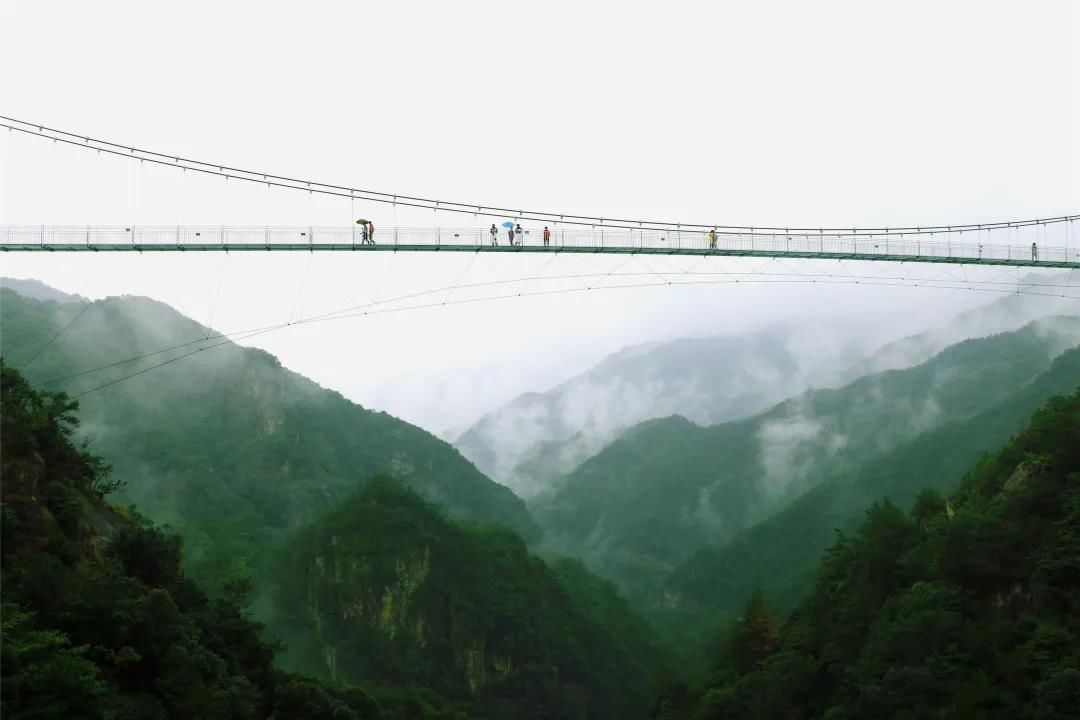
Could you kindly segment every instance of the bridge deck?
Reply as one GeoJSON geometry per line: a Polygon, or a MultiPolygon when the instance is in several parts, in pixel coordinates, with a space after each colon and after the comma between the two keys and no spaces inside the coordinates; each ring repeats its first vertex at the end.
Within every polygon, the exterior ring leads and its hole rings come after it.
{"type": "Polygon", "coordinates": [[[374,243],[365,242],[360,228],[320,227],[92,227],[0,226],[0,252],[230,252],[268,251],[399,252],[593,253],[849,260],[1080,269],[1080,248],[1038,247],[999,244],[985,232],[980,238],[954,237],[957,233],[868,235],[718,233],[714,242],[701,232],[638,231],[621,229],[553,230],[548,244],[544,242],[541,229],[529,229],[510,246],[506,231],[500,228],[494,244],[486,229],[398,228],[376,230],[374,243]]]}

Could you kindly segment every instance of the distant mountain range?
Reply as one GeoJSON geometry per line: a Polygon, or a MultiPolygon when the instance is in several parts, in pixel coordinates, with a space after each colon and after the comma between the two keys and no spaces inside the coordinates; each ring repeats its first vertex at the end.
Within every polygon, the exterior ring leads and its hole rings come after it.
{"type": "Polygon", "coordinates": [[[645,422],[625,431],[617,440],[561,480],[550,494],[537,498],[530,506],[551,548],[583,557],[591,566],[635,594],[656,591],[655,583],[701,547],[724,543],[749,526],[772,515],[802,493],[835,476],[846,474],[928,430],[978,415],[1022,389],[1048,369],[1056,356],[1080,343],[1080,317],[1056,317],[1033,322],[1016,331],[956,343],[916,367],[867,375],[839,389],[810,390],[745,420],[703,427],[679,416],[645,422]]]}
{"type": "Polygon", "coordinates": [[[867,374],[918,365],[955,342],[1019,328],[1032,320],[1062,311],[1061,300],[1029,295],[1008,295],[956,317],[932,330],[885,344],[875,351],[859,333],[835,328],[776,326],[742,335],[684,339],[625,348],[549,391],[524,394],[486,415],[459,435],[454,445],[487,475],[511,488],[520,496],[529,500],[544,492],[637,423],[678,414],[701,426],[745,418],[812,387],[839,387],[867,374]]]}
{"type": "Polygon", "coordinates": [[[839,366],[845,366],[852,354],[862,354],[854,342],[822,330],[779,326],[744,335],[688,339],[630,347],[615,353],[585,373],[572,378],[547,393],[527,393],[482,418],[460,436],[454,445],[486,474],[513,489],[520,496],[529,498],[548,490],[553,480],[566,474],[614,440],[622,430],[644,420],[678,414],[701,424],[713,424],[750,415],[824,380],[839,366]]]}

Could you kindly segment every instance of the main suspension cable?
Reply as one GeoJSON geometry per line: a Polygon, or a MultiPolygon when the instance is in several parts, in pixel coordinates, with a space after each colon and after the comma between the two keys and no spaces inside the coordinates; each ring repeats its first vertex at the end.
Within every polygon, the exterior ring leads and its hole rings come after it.
{"type": "Polygon", "coordinates": [[[1076,221],[1080,215],[1068,215],[1045,218],[947,225],[883,227],[813,227],[792,227],[737,225],[718,223],[687,223],[581,215],[544,211],[517,209],[427,198],[373,190],[369,190],[245,169],[227,165],[196,160],[99,139],[5,116],[0,116],[0,127],[74,146],[86,148],[119,156],[231,179],[236,179],[278,187],[371,202],[403,206],[488,217],[511,217],[522,220],[565,225],[679,232],[686,230],[701,232],[711,228],[726,233],[763,233],[788,235],[812,233],[827,233],[831,236],[847,237],[877,234],[898,236],[1036,226],[1076,221]]]}

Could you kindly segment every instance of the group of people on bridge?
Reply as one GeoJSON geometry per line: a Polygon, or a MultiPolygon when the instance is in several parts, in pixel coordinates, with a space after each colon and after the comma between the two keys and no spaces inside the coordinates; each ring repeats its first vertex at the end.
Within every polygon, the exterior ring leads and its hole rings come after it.
{"type": "MultiPolygon", "coordinates": [[[[508,222],[503,224],[507,231],[507,237],[509,245],[513,246],[522,244],[525,231],[518,222],[516,225],[508,222]]],[[[360,219],[356,223],[361,226],[361,244],[374,244],[375,225],[370,220],[360,219]]],[[[717,246],[717,230],[713,228],[707,232],[706,237],[707,248],[714,250],[717,246]]],[[[499,231],[495,223],[492,223],[489,230],[491,246],[497,246],[499,231]]],[[[543,230],[543,247],[549,247],[551,238],[551,231],[546,225],[543,230]]],[[[1031,260],[1037,262],[1039,258],[1037,243],[1033,242],[1031,246],[1031,260]]],[[[979,248],[980,258],[982,254],[982,244],[979,248]]]]}
{"type": "MultiPolygon", "coordinates": [[[[507,229],[508,239],[509,245],[513,246],[522,244],[525,232],[519,222],[515,225],[508,223],[503,224],[507,229]]],[[[492,246],[498,246],[498,229],[493,222],[489,230],[492,246]]],[[[551,233],[546,225],[543,231],[543,245],[546,247],[550,245],[551,233]]]]}

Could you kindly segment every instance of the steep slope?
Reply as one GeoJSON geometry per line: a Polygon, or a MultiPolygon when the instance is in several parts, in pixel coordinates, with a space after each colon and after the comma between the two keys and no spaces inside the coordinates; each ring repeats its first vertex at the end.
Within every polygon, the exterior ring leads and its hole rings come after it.
{"type": "Polygon", "coordinates": [[[74,394],[194,351],[194,355],[89,394],[82,399],[84,429],[127,486],[125,496],[156,521],[169,523],[184,536],[187,567],[197,578],[215,583],[256,570],[262,552],[285,533],[326,511],[376,473],[390,472],[456,517],[504,524],[534,540],[538,533],[522,502],[507,489],[489,480],[450,446],[420,429],[382,413],[369,411],[283,367],[266,352],[230,345],[198,353],[220,340],[204,340],[213,332],[164,305],[144,298],[109,298],[83,307],[30,300],[5,289],[0,293],[0,335],[6,360],[19,367],[47,347],[24,371],[29,379],[74,394]],[[86,369],[171,347],[176,349],[101,371],[48,382],[86,369]]]}
{"type": "Polygon", "coordinates": [[[18,373],[0,364],[0,490],[2,494],[2,662],[0,666],[0,712],[6,719],[55,718],[122,718],[159,719],[218,718],[351,720],[404,718],[388,705],[383,713],[374,699],[357,688],[334,687],[273,669],[274,647],[259,639],[259,626],[250,621],[242,608],[243,587],[232,587],[227,595],[211,601],[180,569],[178,541],[138,518],[110,506],[101,496],[110,485],[102,460],[72,443],[76,406],[67,399],[36,393],[18,373]]]}
{"type": "Polygon", "coordinates": [[[599,451],[618,435],[621,429],[645,420],[679,414],[705,425],[748,416],[807,388],[861,352],[851,341],[816,330],[778,327],[746,335],[687,339],[627,348],[546,393],[527,393],[482,418],[458,438],[455,445],[483,471],[527,499],[548,489],[553,480],[572,471],[581,461],[599,451]]]}
{"type": "MultiPolygon", "coordinates": [[[[692,716],[697,719],[755,718],[1021,718],[1056,720],[1075,717],[1080,698],[1080,448],[1080,391],[1054,399],[1033,417],[1028,427],[994,455],[976,464],[948,503],[936,491],[921,492],[908,517],[889,501],[873,504],[856,532],[839,538],[822,559],[813,590],[783,626],[773,618],[759,596],[752,598],[718,647],[715,677],[692,716]]],[[[677,717],[674,698],[668,700],[668,717],[677,717]]]]}
{"type": "MultiPolygon", "coordinates": [[[[778,513],[740,533],[730,543],[704,549],[679,566],[666,581],[662,598],[657,598],[656,618],[673,632],[699,625],[707,618],[729,620],[736,615],[744,600],[759,588],[774,606],[787,611],[810,591],[821,553],[834,541],[836,531],[852,531],[863,518],[863,509],[883,496],[902,506],[909,506],[923,488],[952,492],[962,473],[986,453],[1002,446],[1050,396],[1072,392],[1080,382],[1080,349],[1072,349],[1058,357],[1047,371],[999,404],[971,418],[938,427],[870,461],[848,475],[832,478],[807,492],[778,513]]],[[[685,639],[693,643],[693,633],[685,639]]]]}
{"type": "Polygon", "coordinates": [[[291,626],[282,627],[292,641],[291,661],[296,667],[318,671],[337,680],[395,685],[416,684],[436,690],[482,716],[492,718],[644,718],[657,681],[658,650],[650,632],[607,583],[590,576],[579,563],[559,562],[555,572],[527,551],[522,540],[506,530],[456,525],[395,480],[377,477],[358,494],[289,542],[289,556],[281,572],[280,605],[289,611],[291,626]]]}
{"type": "Polygon", "coordinates": [[[574,471],[552,495],[537,499],[532,508],[551,548],[583,557],[595,569],[635,594],[655,592],[659,578],[706,544],[725,542],[823,480],[852,470],[929,429],[974,416],[1004,400],[1049,367],[1055,356],[1080,342],[1080,318],[1057,318],[1035,323],[1015,332],[957,344],[917,367],[869,376],[837,390],[813,390],[747,420],[703,428],[681,418],[650,421],[625,432],[618,440],[574,471]]]}

